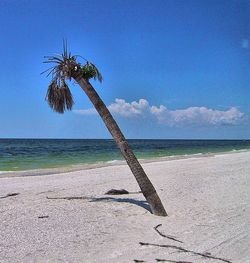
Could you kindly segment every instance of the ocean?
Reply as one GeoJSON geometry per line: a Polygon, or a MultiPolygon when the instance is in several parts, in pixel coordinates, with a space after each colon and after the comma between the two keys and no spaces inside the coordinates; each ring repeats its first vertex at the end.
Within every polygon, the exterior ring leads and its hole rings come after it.
{"type": "MultiPolygon", "coordinates": [[[[114,141],[107,139],[0,139],[0,172],[15,171],[50,168],[71,167],[81,165],[102,163],[107,165],[123,159],[114,141]]],[[[135,139],[128,140],[136,155],[140,159],[148,159],[173,156],[181,156],[185,155],[217,153],[241,150],[250,150],[250,140],[154,140],[135,139]]]]}

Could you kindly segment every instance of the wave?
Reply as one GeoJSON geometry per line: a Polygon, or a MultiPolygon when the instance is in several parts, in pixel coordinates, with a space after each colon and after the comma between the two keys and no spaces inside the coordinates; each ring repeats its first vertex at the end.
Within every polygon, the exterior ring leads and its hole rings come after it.
{"type": "Polygon", "coordinates": [[[114,159],[114,160],[107,161],[106,163],[109,164],[115,164],[120,163],[123,161],[121,160],[114,159]]]}
{"type": "Polygon", "coordinates": [[[0,174],[11,173],[16,172],[14,171],[0,171],[0,174]]]}

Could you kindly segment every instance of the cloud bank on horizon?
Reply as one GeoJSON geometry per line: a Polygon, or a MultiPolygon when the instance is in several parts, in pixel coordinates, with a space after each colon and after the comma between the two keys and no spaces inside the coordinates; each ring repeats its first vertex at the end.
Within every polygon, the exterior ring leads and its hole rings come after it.
{"type": "MultiPolygon", "coordinates": [[[[235,125],[241,122],[244,117],[244,113],[240,112],[236,107],[232,107],[224,111],[215,109],[211,109],[206,107],[189,107],[185,109],[170,110],[163,105],[158,106],[150,105],[146,99],[139,99],[138,102],[134,101],[130,103],[125,101],[124,99],[120,99],[116,98],[114,103],[111,103],[108,107],[112,114],[126,118],[151,118],[158,121],[160,124],[171,127],[196,126],[208,126],[231,125],[235,125]]],[[[93,107],[89,109],[85,109],[75,110],[73,112],[78,114],[85,115],[96,115],[97,113],[93,107]]]]}

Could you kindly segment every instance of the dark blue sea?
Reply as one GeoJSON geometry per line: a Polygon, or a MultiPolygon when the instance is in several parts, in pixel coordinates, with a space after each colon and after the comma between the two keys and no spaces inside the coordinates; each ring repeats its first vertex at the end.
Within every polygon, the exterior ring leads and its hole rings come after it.
{"type": "MultiPolygon", "coordinates": [[[[7,171],[15,171],[37,169],[60,167],[65,167],[88,164],[103,163],[110,163],[123,159],[113,140],[97,139],[0,139],[0,172],[7,171]]],[[[152,140],[137,139],[133,140],[128,140],[136,155],[140,159],[148,159],[172,156],[179,156],[197,154],[204,154],[225,152],[241,150],[250,150],[250,140],[152,140]]]]}

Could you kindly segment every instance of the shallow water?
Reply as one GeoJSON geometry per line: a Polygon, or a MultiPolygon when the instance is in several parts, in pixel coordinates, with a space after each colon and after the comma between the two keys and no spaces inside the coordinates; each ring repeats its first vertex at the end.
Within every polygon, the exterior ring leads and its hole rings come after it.
{"type": "MultiPolygon", "coordinates": [[[[0,171],[15,171],[69,166],[73,166],[85,164],[106,163],[113,164],[118,160],[122,160],[122,156],[113,140],[74,139],[0,139],[0,171]]],[[[202,154],[224,152],[237,150],[250,149],[250,140],[128,140],[134,150],[136,155],[140,159],[148,159],[171,156],[197,154],[202,154]]]]}

